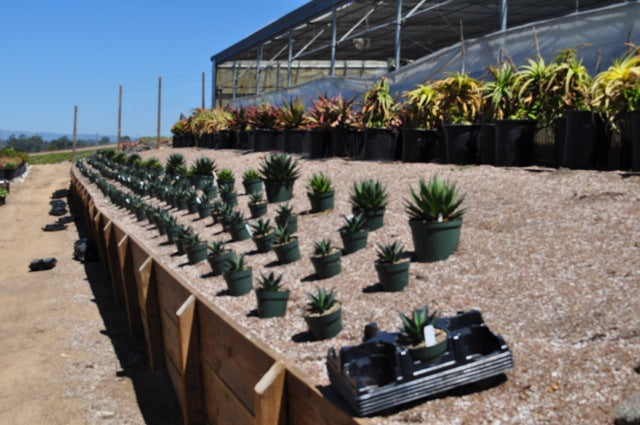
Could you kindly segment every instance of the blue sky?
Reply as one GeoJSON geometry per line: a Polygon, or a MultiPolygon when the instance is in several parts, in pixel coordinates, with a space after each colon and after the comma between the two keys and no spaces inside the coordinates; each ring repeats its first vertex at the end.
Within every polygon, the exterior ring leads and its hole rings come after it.
{"type": "Polygon", "coordinates": [[[194,0],[181,1],[117,0],[98,1],[93,0],[3,0],[0,6],[2,21],[0,28],[0,129],[71,134],[73,127],[73,107],[78,104],[78,133],[116,135],[117,129],[118,85],[123,84],[122,133],[134,137],[157,134],[157,88],[159,75],[163,77],[162,134],[169,135],[171,126],[180,116],[201,104],[201,72],[206,72],[206,106],[210,107],[211,73],[211,56],[307,2],[306,0],[246,1],[194,0]]]}

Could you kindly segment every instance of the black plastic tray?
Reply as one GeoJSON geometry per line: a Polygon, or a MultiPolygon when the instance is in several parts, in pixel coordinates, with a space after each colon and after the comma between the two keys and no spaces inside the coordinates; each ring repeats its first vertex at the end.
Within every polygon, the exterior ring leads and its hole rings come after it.
{"type": "Polygon", "coordinates": [[[327,366],[330,382],[358,415],[365,416],[428,397],[454,388],[483,380],[503,373],[513,367],[512,355],[503,338],[492,333],[485,324],[480,313],[474,309],[452,317],[439,319],[438,326],[446,328],[449,332],[449,344],[448,349],[437,364],[427,364],[413,360],[409,352],[404,348],[395,344],[396,339],[399,334],[380,331],[374,322],[366,326],[364,342],[357,346],[341,348],[338,354],[333,347],[328,351],[327,366]]]}

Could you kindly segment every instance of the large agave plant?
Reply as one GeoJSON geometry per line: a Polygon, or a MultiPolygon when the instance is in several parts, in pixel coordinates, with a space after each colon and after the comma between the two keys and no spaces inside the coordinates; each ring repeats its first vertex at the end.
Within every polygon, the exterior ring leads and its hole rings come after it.
{"type": "Polygon", "coordinates": [[[379,180],[366,180],[359,182],[355,182],[352,187],[352,190],[350,194],[350,203],[354,209],[365,211],[373,211],[385,208],[388,202],[388,194],[386,189],[379,180]]]}
{"type": "Polygon", "coordinates": [[[457,188],[455,183],[444,182],[437,177],[433,177],[426,183],[421,179],[419,183],[419,187],[417,192],[410,188],[410,198],[405,201],[405,209],[411,220],[424,221],[439,222],[455,220],[461,218],[466,210],[459,208],[464,199],[464,195],[459,195],[457,188]]]}
{"type": "Polygon", "coordinates": [[[198,175],[211,176],[216,169],[215,161],[207,157],[203,157],[196,159],[193,165],[192,170],[193,174],[198,175]]]}
{"type": "Polygon", "coordinates": [[[283,181],[295,181],[301,174],[299,163],[300,162],[289,155],[282,153],[275,153],[267,156],[259,165],[259,170],[264,180],[283,181]]]}

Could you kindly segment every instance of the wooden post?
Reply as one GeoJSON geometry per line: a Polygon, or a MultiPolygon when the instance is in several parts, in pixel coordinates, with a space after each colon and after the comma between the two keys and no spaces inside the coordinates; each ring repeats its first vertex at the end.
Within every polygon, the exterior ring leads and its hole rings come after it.
{"type": "Polygon", "coordinates": [[[204,424],[204,418],[200,366],[198,332],[196,309],[197,305],[195,296],[192,293],[177,311],[178,333],[179,341],[181,382],[183,413],[184,424],[189,425],[204,424]]]}
{"type": "Polygon", "coordinates": [[[121,279],[120,268],[118,261],[118,249],[112,222],[108,221],[103,230],[105,244],[106,250],[105,248],[107,266],[110,271],[110,279],[113,289],[115,299],[119,303],[124,304],[124,291],[121,279]]]}
{"type": "Polygon", "coordinates": [[[153,271],[154,266],[152,258],[148,257],[135,272],[135,276],[138,286],[138,297],[143,325],[145,329],[145,337],[147,344],[150,366],[150,370],[154,372],[164,368],[164,347],[156,283],[153,271]]]}
{"type": "Polygon", "coordinates": [[[76,151],[77,131],[77,119],[78,107],[76,104],[74,107],[74,115],[73,134],[72,155],[72,162],[75,162],[76,156],[76,151]]]}
{"type": "Polygon", "coordinates": [[[160,149],[160,144],[161,122],[161,107],[162,87],[162,76],[158,77],[158,106],[157,127],[157,140],[156,149],[160,149]]]}
{"type": "Polygon", "coordinates": [[[273,365],[254,387],[255,394],[254,401],[254,405],[255,425],[281,425],[286,424],[286,410],[284,405],[284,388],[286,368],[281,361],[276,361],[273,365]]]}
{"type": "Polygon", "coordinates": [[[129,245],[129,238],[126,234],[120,241],[117,246],[119,264],[120,268],[120,275],[122,283],[125,303],[125,307],[129,325],[130,333],[137,337],[142,335],[142,327],[140,311],[137,294],[136,283],[133,271],[133,263],[132,256],[129,245]]]}
{"type": "Polygon", "coordinates": [[[201,106],[204,110],[205,106],[205,72],[202,72],[201,91],[201,106]]]}
{"type": "Polygon", "coordinates": [[[121,128],[122,106],[122,98],[123,92],[122,85],[120,85],[119,88],[119,98],[118,115],[118,119],[117,140],[117,151],[121,151],[121,128]]]}

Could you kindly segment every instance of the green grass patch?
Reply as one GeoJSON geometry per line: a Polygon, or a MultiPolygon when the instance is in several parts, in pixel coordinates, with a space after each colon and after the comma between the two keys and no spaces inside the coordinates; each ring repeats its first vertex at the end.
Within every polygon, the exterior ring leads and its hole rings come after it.
{"type": "MultiPolygon", "coordinates": [[[[30,154],[28,159],[28,163],[33,165],[36,164],[51,164],[64,162],[71,161],[73,156],[73,152],[51,152],[53,153],[30,154]]],[[[95,150],[84,150],[76,152],[76,159],[81,159],[85,158],[94,154],[95,150]]]]}

